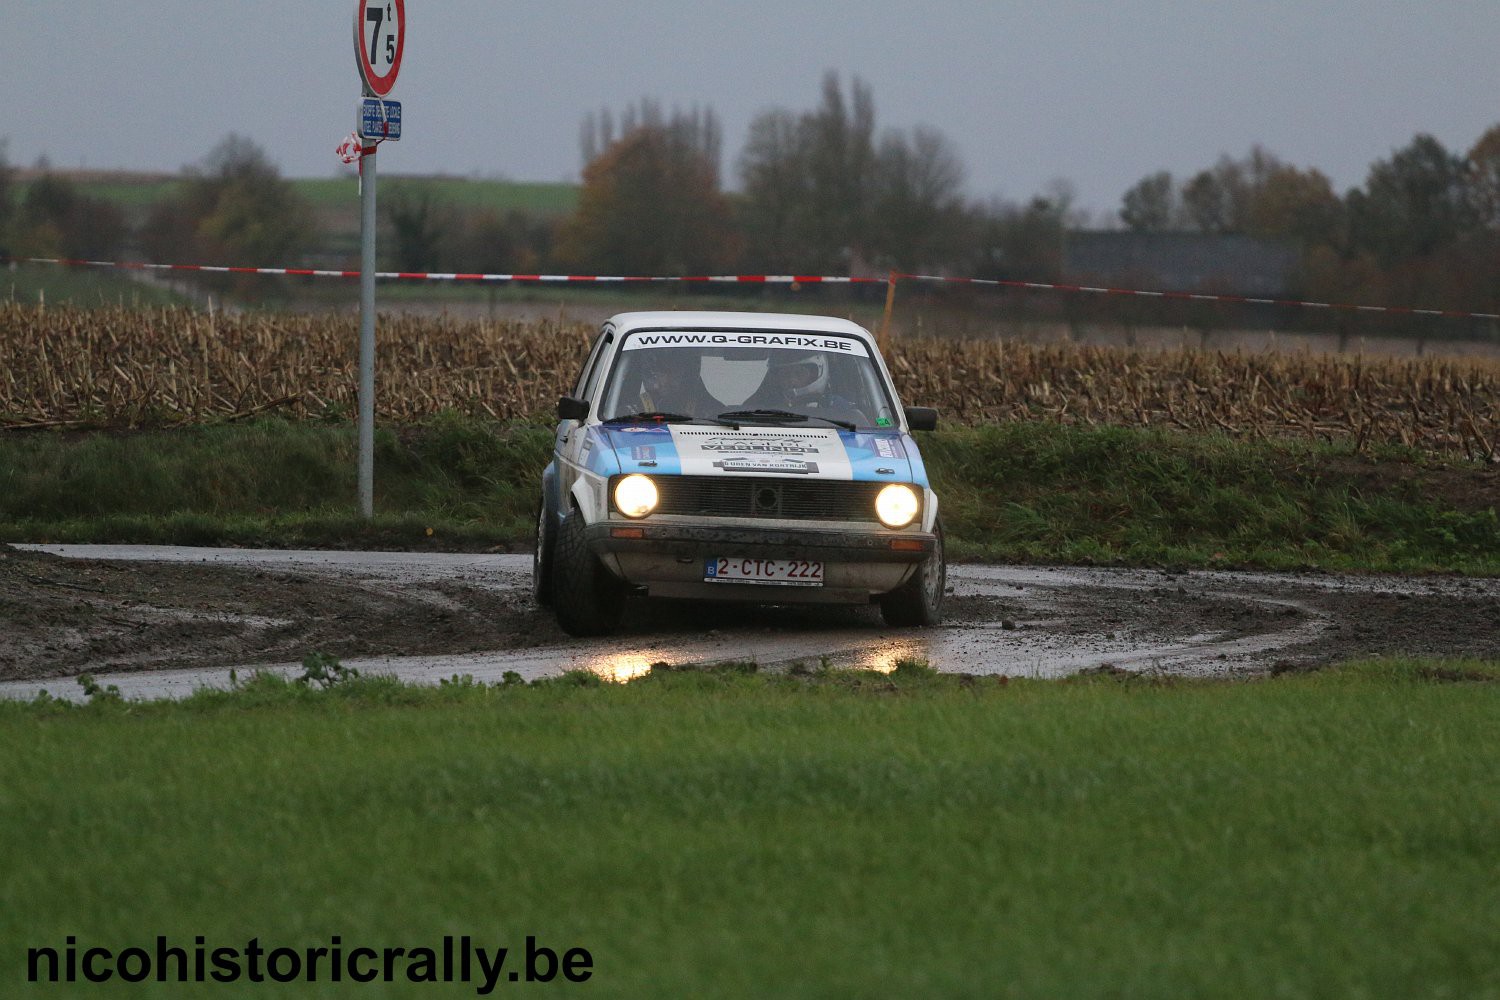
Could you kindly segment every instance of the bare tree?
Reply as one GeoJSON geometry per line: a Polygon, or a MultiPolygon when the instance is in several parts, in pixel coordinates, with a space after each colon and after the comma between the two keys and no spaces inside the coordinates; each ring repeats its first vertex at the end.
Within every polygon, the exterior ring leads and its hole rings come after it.
{"type": "Polygon", "coordinates": [[[1177,190],[1170,172],[1161,170],[1142,178],[1124,194],[1119,215],[1121,220],[1129,229],[1140,232],[1161,232],[1172,227],[1179,214],[1177,190]]]}
{"type": "Polygon", "coordinates": [[[660,129],[669,135],[674,143],[680,144],[705,159],[712,167],[717,179],[722,155],[722,129],[716,114],[710,107],[694,105],[686,111],[674,108],[670,116],[664,114],[659,101],[642,97],[638,102],[627,106],[621,114],[617,131],[615,115],[607,108],[585,114],[580,127],[580,151],[585,169],[604,154],[617,140],[627,134],[642,128],[660,129]]]}
{"type": "Polygon", "coordinates": [[[710,159],[710,151],[718,148],[717,124],[710,115],[682,116],[666,121],[653,111],[653,104],[646,103],[621,119],[632,126],[586,166],[578,210],[566,221],[559,235],[558,254],[566,266],[622,272],[676,274],[720,269],[738,257],[738,245],[727,200],[719,189],[717,165],[710,159]]]}
{"type": "Polygon", "coordinates": [[[753,122],[738,167],[742,190],[740,218],[746,240],[746,262],[753,267],[834,273],[876,268],[943,268],[970,256],[976,225],[963,201],[964,169],[956,148],[939,130],[920,125],[910,130],[886,129],[877,142],[874,97],[869,85],[855,77],[846,90],[837,74],[829,71],[822,80],[820,100],[815,109],[799,114],[777,108],[761,113],[753,122]]]}
{"type": "Polygon", "coordinates": [[[1471,202],[1481,224],[1491,230],[1500,230],[1500,124],[1489,128],[1475,143],[1468,152],[1465,159],[1467,182],[1471,202]]]}
{"type": "Polygon", "coordinates": [[[398,185],[387,196],[381,199],[380,206],[387,219],[393,239],[393,254],[398,270],[412,272],[441,269],[444,257],[442,246],[445,235],[452,230],[457,220],[454,213],[447,206],[437,203],[428,191],[398,185]]]}
{"type": "Polygon", "coordinates": [[[876,163],[871,258],[874,263],[903,270],[938,267],[958,256],[964,234],[963,167],[954,147],[941,132],[927,126],[917,126],[909,138],[902,132],[888,132],[882,140],[876,163]]]}

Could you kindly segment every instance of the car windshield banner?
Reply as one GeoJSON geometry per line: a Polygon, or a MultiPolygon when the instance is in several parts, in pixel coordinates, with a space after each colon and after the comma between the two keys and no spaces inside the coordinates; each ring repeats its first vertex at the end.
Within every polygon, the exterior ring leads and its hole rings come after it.
{"type": "Polygon", "coordinates": [[[693,332],[671,331],[634,333],[627,338],[621,349],[626,351],[653,348],[687,347],[692,348],[746,348],[828,352],[855,357],[869,357],[869,351],[859,339],[829,334],[801,334],[770,332],[693,332]]]}

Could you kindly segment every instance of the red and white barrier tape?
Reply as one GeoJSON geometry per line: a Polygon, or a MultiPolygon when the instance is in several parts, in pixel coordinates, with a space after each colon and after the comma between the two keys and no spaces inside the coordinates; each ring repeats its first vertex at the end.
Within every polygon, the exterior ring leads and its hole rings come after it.
{"type": "Polygon", "coordinates": [[[352,164],[363,155],[363,144],[356,132],[345,137],[335,151],[336,155],[344,165],[352,164]]]}
{"type": "MultiPolygon", "coordinates": [[[[421,272],[383,271],[375,275],[380,280],[412,280],[472,282],[615,283],[731,283],[754,284],[888,284],[888,278],[802,275],[623,276],[552,274],[421,272]]],[[[279,268],[119,262],[53,258],[0,258],[0,264],[9,262],[173,272],[351,278],[362,276],[359,270],[327,270],[300,268],[279,268]]]]}
{"type": "Polygon", "coordinates": [[[1048,283],[993,279],[963,278],[913,274],[897,274],[898,279],[1069,293],[1097,294],[1230,304],[1244,304],[1431,317],[1496,320],[1500,318],[1500,313],[1429,309],[1410,307],[1365,305],[1237,295],[1130,289],[1060,283],[1048,283]]]}
{"type": "MultiPolygon", "coordinates": [[[[896,273],[886,277],[752,274],[693,276],[609,276],[595,275],[384,271],[376,274],[377,279],[485,283],[707,284],[806,285],[887,285],[896,280],[1082,294],[1095,294],[1210,303],[1269,306],[1454,319],[1500,320],[1500,313],[1368,305],[1238,295],[1132,289],[1086,285],[896,273]]],[[[358,278],[362,272],[355,270],[249,267],[104,261],[30,257],[4,258],[0,263],[22,263],[180,273],[199,273],[337,278],[358,278]]]]}

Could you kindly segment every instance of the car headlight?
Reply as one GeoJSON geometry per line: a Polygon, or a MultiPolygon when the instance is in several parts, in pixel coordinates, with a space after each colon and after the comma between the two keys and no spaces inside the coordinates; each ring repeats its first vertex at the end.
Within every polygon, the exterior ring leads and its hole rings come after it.
{"type": "Polygon", "coordinates": [[[659,493],[654,483],[649,477],[639,474],[630,474],[619,480],[614,489],[615,508],[627,517],[640,518],[650,514],[659,503],[659,493]]]}
{"type": "Polygon", "coordinates": [[[903,484],[889,484],[882,489],[876,497],[875,506],[877,515],[881,522],[890,528],[900,528],[910,523],[917,515],[920,505],[917,495],[911,487],[903,484]]]}

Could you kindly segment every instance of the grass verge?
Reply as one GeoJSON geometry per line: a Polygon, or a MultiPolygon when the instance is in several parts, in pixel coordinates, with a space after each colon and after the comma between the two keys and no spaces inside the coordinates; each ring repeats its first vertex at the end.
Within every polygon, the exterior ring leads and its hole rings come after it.
{"type": "MultiPolygon", "coordinates": [[[[1039,422],[946,430],[920,439],[956,557],[1025,562],[1500,573],[1500,477],[1492,470],[1393,452],[1370,458],[1330,446],[1123,428],[1081,428],[1039,422]]],[[[377,443],[377,518],[368,525],[355,515],[355,436],[347,422],[289,422],[277,419],[129,434],[13,434],[0,436],[0,541],[153,542],[286,546],[479,548],[530,545],[538,478],[552,445],[549,427],[487,424],[449,413],[422,426],[380,431],[377,443]]]]}
{"type": "MultiPolygon", "coordinates": [[[[911,666],[892,675],[767,676],[740,670],[655,673],[630,685],[583,684],[573,675],[545,684],[416,688],[364,677],[322,690],[258,678],[236,693],[201,694],[183,703],[0,703],[0,841],[27,860],[4,868],[0,984],[20,984],[26,946],[151,944],[157,934],[240,946],[254,936],[271,946],[436,945],[446,933],[518,948],[527,934],[556,949],[587,947],[594,959],[592,987],[613,996],[1488,996],[1500,991],[1500,778],[1500,663],[1389,660],[1240,683],[1090,677],[1059,683],[955,678],[911,666]]],[[[298,985],[298,996],[341,995],[337,985],[298,985]]],[[[214,988],[227,997],[266,987],[214,988]]]]}

